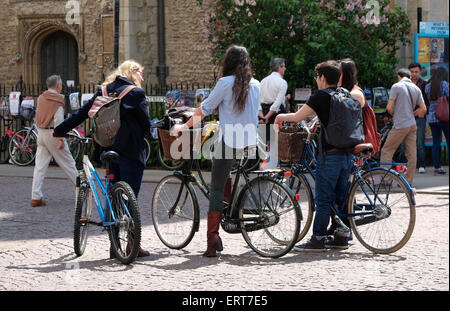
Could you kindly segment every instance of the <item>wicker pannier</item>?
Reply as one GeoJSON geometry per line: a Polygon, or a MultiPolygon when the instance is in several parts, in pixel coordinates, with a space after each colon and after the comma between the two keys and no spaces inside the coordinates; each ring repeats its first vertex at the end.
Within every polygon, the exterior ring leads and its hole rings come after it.
{"type": "Polygon", "coordinates": [[[160,147],[162,150],[164,157],[170,160],[186,160],[193,159],[198,157],[200,153],[202,136],[201,135],[201,129],[189,130],[189,135],[183,135],[180,132],[178,136],[171,136],[169,130],[162,129],[158,128],[158,133],[160,141],[160,147]],[[176,144],[173,151],[173,155],[171,152],[171,147],[174,143],[176,144]]]}
{"type": "Polygon", "coordinates": [[[307,137],[307,133],[302,132],[298,131],[294,125],[289,127],[284,127],[280,128],[280,132],[278,134],[278,157],[280,161],[285,162],[293,162],[300,161],[302,154],[304,146],[305,140],[307,137]]]}

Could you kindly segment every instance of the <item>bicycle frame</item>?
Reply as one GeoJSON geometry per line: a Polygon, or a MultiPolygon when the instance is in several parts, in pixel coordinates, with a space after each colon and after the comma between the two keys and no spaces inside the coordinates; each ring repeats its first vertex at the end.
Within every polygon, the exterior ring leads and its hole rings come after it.
{"type": "MultiPolygon", "coordinates": [[[[31,148],[27,145],[29,144],[27,143],[32,132],[37,138],[37,136],[36,127],[34,123],[31,127],[25,127],[23,128],[27,130],[27,133],[25,137],[23,137],[19,135],[16,136],[19,137],[21,141],[20,144],[17,144],[16,142],[16,147],[20,149],[22,151],[29,152],[27,153],[32,152],[31,148]]],[[[10,138],[14,135],[14,131],[10,131],[11,135],[10,138]]]]}
{"type": "MultiPolygon", "coordinates": [[[[103,226],[106,227],[114,225],[118,223],[118,221],[115,216],[109,196],[110,186],[111,188],[111,183],[107,173],[105,177],[105,182],[103,183],[89,159],[89,158],[85,151],[83,156],[82,165],[82,170],[80,170],[78,178],[83,180],[89,184],[89,186],[92,190],[92,196],[95,200],[97,210],[103,226]],[[101,192],[105,198],[104,205],[102,205],[101,200],[99,194],[97,190],[97,186],[99,187],[101,192]],[[112,221],[106,221],[108,216],[110,216],[112,221]],[[84,174],[83,178],[80,177],[81,174],[84,174]]],[[[131,217],[127,207],[124,205],[127,215],[131,217]]],[[[88,149],[87,148],[88,141],[84,141],[84,148],[88,149]]],[[[88,204],[92,204],[92,200],[88,200],[88,204]]],[[[92,206],[89,206],[90,211],[92,206]]]]}
{"type": "MultiPolygon", "coordinates": [[[[352,186],[357,182],[368,200],[369,204],[364,204],[365,207],[369,207],[369,211],[365,212],[360,212],[349,214],[338,208],[334,201],[331,206],[332,214],[337,215],[339,219],[336,221],[341,222],[342,226],[346,227],[340,220],[342,219],[373,214],[373,208],[378,201],[383,205],[384,203],[376,191],[371,185],[364,184],[361,178],[362,174],[366,172],[371,172],[373,167],[380,165],[378,164],[393,165],[400,165],[404,163],[378,163],[370,158],[366,159],[362,158],[356,161],[353,165],[351,176],[353,175],[352,182],[349,182],[346,188],[344,206],[348,206],[348,199],[352,186]],[[367,164],[369,168],[368,170],[362,170],[363,164],[367,164]],[[363,163],[359,163],[362,159],[363,163]],[[370,196],[374,196],[373,200],[370,196]]],[[[303,125],[308,132],[308,136],[305,143],[301,159],[298,163],[295,163],[291,168],[291,172],[294,174],[298,174],[303,175],[304,179],[306,180],[305,172],[310,173],[314,181],[315,179],[314,171],[309,164],[306,157],[309,156],[315,161],[317,161],[311,149],[310,144],[311,133],[304,123],[303,125]]],[[[378,167],[377,170],[389,171],[393,173],[406,185],[407,189],[411,196],[413,205],[415,205],[415,193],[403,176],[396,171],[383,167],[378,167]]],[[[307,190],[312,193],[311,187],[308,181],[306,182],[307,190]]],[[[370,177],[371,180],[374,177],[370,177]]]]}

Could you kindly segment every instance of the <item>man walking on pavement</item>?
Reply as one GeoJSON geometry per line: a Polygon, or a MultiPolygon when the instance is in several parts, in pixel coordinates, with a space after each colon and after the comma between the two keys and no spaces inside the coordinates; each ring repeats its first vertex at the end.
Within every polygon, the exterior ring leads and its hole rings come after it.
{"type": "Polygon", "coordinates": [[[391,163],[393,155],[398,146],[403,142],[405,143],[406,155],[408,161],[407,168],[407,173],[405,177],[409,184],[412,185],[416,167],[417,160],[416,139],[417,126],[416,125],[415,117],[423,117],[426,112],[426,106],[420,89],[410,80],[411,74],[407,68],[398,69],[398,82],[392,86],[389,101],[387,107],[387,112],[393,116],[393,127],[389,134],[381,151],[381,155],[380,162],[391,163]]]}
{"type": "Polygon", "coordinates": [[[42,187],[50,161],[53,157],[56,162],[63,170],[69,179],[75,186],[76,182],[77,172],[75,162],[70,152],[67,144],[63,138],[53,138],[53,129],[64,120],[64,98],[60,94],[62,90],[62,81],[60,76],[54,75],[47,78],[46,82],[48,90],[43,93],[37,100],[37,106],[35,122],[38,128],[37,149],[32,187],[32,198],[30,204],[32,207],[45,206],[46,202],[43,199],[42,187]]]}
{"type": "MultiPolygon", "coordinates": [[[[285,60],[282,58],[275,58],[270,61],[269,67],[270,65],[271,74],[266,77],[261,81],[260,88],[260,102],[262,111],[259,112],[260,118],[262,113],[262,123],[264,123],[266,128],[266,141],[270,142],[271,138],[274,134],[271,128],[278,113],[285,113],[286,109],[285,104],[286,98],[285,98],[288,87],[287,81],[283,79],[286,69],[285,60]]],[[[270,148],[269,159],[275,160],[275,148],[270,148]]],[[[277,161],[269,161],[274,168],[277,164],[277,161]]]]}
{"type": "MultiPolygon", "coordinates": [[[[426,117],[422,117],[416,116],[417,136],[416,145],[417,143],[417,168],[419,169],[419,173],[421,174],[425,173],[426,162],[425,141],[426,117]]],[[[428,110],[429,104],[428,99],[425,92],[426,81],[420,78],[422,66],[418,63],[411,63],[408,67],[411,73],[411,81],[418,86],[422,93],[425,104],[428,110]]]]}

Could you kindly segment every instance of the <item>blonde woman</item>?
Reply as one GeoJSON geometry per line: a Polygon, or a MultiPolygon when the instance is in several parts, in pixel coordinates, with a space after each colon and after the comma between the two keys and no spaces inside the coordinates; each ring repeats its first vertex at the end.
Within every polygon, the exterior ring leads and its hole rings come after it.
{"type": "MultiPolygon", "coordinates": [[[[121,125],[116,137],[115,143],[110,147],[103,150],[112,150],[118,153],[121,158],[116,162],[112,161],[110,171],[116,177],[112,182],[125,181],[130,185],[137,198],[140,190],[145,164],[144,135],[148,134],[150,130],[150,120],[145,95],[145,91],[141,88],[141,84],[144,80],[143,73],[143,66],[132,60],[127,60],[121,64],[115,71],[108,76],[103,84],[107,89],[108,94],[119,94],[130,85],[137,86],[122,98],[120,111],[121,125]]],[[[101,86],[99,87],[96,94],[84,105],[70,117],[66,119],[58,126],[54,130],[54,137],[62,137],[69,131],[82,123],[88,117],[88,113],[96,97],[102,94],[101,86]]],[[[147,251],[140,250],[138,257],[150,255],[147,251]]]]}

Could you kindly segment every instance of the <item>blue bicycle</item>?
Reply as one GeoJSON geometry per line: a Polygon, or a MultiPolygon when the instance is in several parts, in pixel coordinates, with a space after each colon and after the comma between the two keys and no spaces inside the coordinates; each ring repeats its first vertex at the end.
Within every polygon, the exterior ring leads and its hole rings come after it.
{"type": "MultiPolygon", "coordinates": [[[[355,159],[349,184],[346,191],[346,201],[343,209],[332,205],[332,213],[336,222],[344,229],[351,230],[341,220],[348,219],[351,229],[356,237],[364,247],[376,253],[388,254],[397,251],[407,243],[413,231],[415,223],[415,191],[399,173],[391,169],[380,167],[378,163],[369,158],[372,151],[371,145],[362,144],[355,147],[353,151],[355,159]]],[[[315,207],[313,192],[310,180],[314,181],[314,173],[311,163],[315,163],[314,152],[310,146],[313,136],[306,123],[302,122],[298,127],[305,132],[304,146],[300,161],[292,164],[290,172],[284,180],[288,185],[300,198],[299,203],[303,217],[306,221],[299,235],[299,241],[306,235],[311,226],[315,207]]]]}
{"type": "Polygon", "coordinates": [[[86,247],[89,227],[91,225],[103,226],[108,232],[112,250],[116,258],[123,264],[129,264],[135,260],[138,254],[140,248],[141,234],[141,224],[139,211],[137,201],[134,192],[127,183],[122,181],[111,184],[113,177],[109,172],[110,165],[111,161],[118,159],[118,154],[113,151],[109,151],[102,153],[100,158],[106,165],[104,182],[103,183],[89,159],[88,154],[91,138],[77,137],[80,143],[83,156],[82,161],[77,161],[78,174],[76,187],[77,191],[74,232],[74,249],[77,256],[81,256],[84,252],[86,247]],[[93,201],[94,198],[100,221],[94,221],[92,213],[93,201]],[[102,197],[105,203],[102,206],[102,197]]]}

